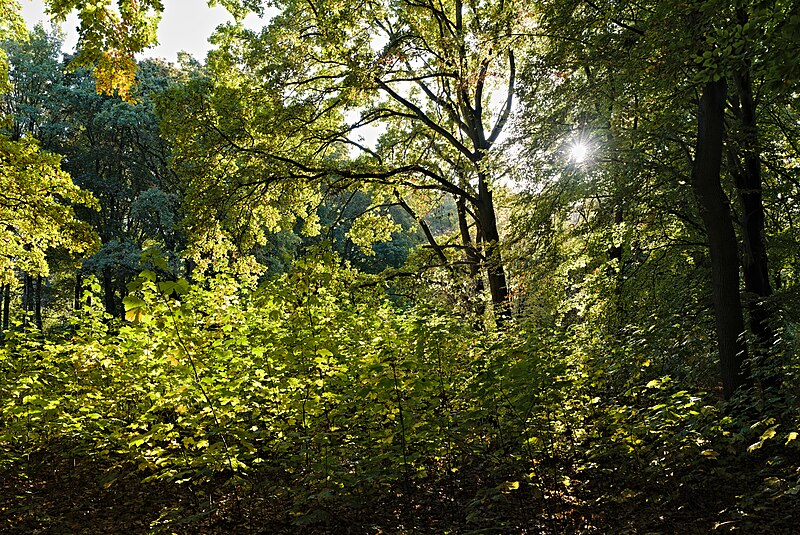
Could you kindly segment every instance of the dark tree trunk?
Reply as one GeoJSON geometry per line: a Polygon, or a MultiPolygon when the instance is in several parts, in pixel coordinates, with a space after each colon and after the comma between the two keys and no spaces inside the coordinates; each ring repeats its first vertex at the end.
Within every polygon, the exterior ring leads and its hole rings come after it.
{"type": "Polygon", "coordinates": [[[614,224],[612,227],[612,244],[609,250],[609,260],[616,260],[621,263],[622,259],[623,248],[622,244],[616,246],[613,242],[613,236],[615,229],[621,225],[624,221],[622,208],[621,204],[622,200],[617,198],[614,214],[614,224]]]}
{"type": "Polygon", "coordinates": [[[508,318],[509,313],[508,306],[508,291],[502,256],[499,244],[500,240],[491,190],[485,176],[481,172],[478,182],[478,203],[477,207],[480,230],[485,247],[485,255],[487,275],[489,283],[492,302],[494,306],[496,319],[500,324],[508,318]]]}
{"type": "Polygon", "coordinates": [[[122,301],[128,294],[127,284],[121,274],[119,276],[120,306],[116,307],[120,320],[125,320],[125,308],[122,301]]]}
{"type": "Polygon", "coordinates": [[[106,312],[114,317],[117,315],[117,311],[113,278],[110,269],[106,268],[103,272],[103,281],[104,301],[106,312]]]}
{"type": "Polygon", "coordinates": [[[460,235],[462,244],[465,249],[466,259],[469,265],[468,270],[470,281],[472,285],[471,294],[468,299],[475,302],[470,304],[478,318],[483,318],[485,311],[484,303],[482,296],[484,289],[484,282],[480,270],[480,256],[472,239],[469,228],[467,216],[466,199],[460,197],[456,199],[456,204],[460,235]]]}
{"type": "Polygon", "coordinates": [[[743,265],[746,290],[761,298],[769,297],[772,293],[768,274],[766,244],[764,240],[765,218],[762,195],[762,181],[760,153],[751,81],[748,73],[742,73],[735,76],[739,97],[737,105],[742,123],[743,133],[742,145],[743,153],[741,172],[734,172],[737,191],[744,213],[743,230],[744,254],[743,265]]]}
{"type": "Polygon", "coordinates": [[[10,309],[11,287],[10,283],[8,283],[3,286],[3,293],[2,298],[3,302],[2,317],[2,330],[5,331],[9,329],[10,323],[10,309]]]}
{"type": "Polygon", "coordinates": [[[23,286],[22,307],[24,315],[23,320],[23,325],[28,327],[29,321],[28,313],[33,311],[33,284],[31,275],[25,273],[23,277],[23,286]]]}
{"type": "Polygon", "coordinates": [[[697,140],[692,175],[692,188],[707,232],[712,274],[712,288],[723,393],[726,399],[730,398],[737,389],[749,381],[749,372],[746,368],[747,349],[740,336],[744,330],[743,312],[739,290],[739,270],[738,247],[728,200],[722,188],[720,178],[724,131],[724,113],[726,97],[726,84],[724,80],[704,84],[698,108],[697,140]]]}
{"type": "Polygon", "coordinates": [[[83,278],[81,270],[76,270],[75,277],[74,300],[74,309],[79,311],[82,307],[83,293],[83,278]]]}
{"type": "Polygon", "coordinates": [[[610,320],[610,324],[617,329],[621,329],[626,323],[626,315],[625,298],[623,294],[625,279],[623,256],[624,246],[621,242],[618,246],[614,242],[614,235],[618,229],[624,222],[623,202],[618,178],[615,187],[617,193],[616,195],[614,211],[614,222],[611,228],[612,232],[612,243],[609,249],[609,261],[616,261],[615,282],[613,292],[613,299],[614,315],[610,320]]]}
{"type": "Polygon", "coordinates": [[[34,303],[34,314],[35,322],[37,329],[41,330],[43,329],[42,306],[42,275],[37,275],[35,288],[34,303]]]}
{"type": "MultiPolygon", "coordinates": [[[[756,116],[756,108],[749,65],[734,74],[737,93],[731,104],[742,127],[739,154],[732,154],[732,170],[739,199],[743,212],[742,248],[743,252],[742,264],[750,323],[750,329],[755,338],[757,360],[763,365],[774,342],[775,336],[770,324],[770,314],[765,301],[772,293],[768,269],[768,259],[765,241],[765,215],[762,196],[762,180],[759,138],[756,116]]],[[[780,381],[773,368],[764,381],[764,386],[777,386],[780,381]]],[[[747,23],[747,16],[740,12],[742,23],[747,23]]]]}

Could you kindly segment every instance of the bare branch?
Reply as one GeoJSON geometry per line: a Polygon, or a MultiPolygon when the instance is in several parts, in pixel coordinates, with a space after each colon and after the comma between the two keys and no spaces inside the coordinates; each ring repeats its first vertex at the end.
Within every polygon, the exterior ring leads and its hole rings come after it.
{"type": "Polygon", "coordinates": [[[423,111],[417,106],[400,95],[384,82],[379,79],[375,79],[376,83],[395,100],[410,110],[425,124],[430,128],[443,137],[454,147],[474,162],[478,161],[477,155],[471,151],[457,139],[448,131],[434,121],[423,111]]]}
{"type": "Polygon", "coordinates": [[[400,195],[396,188],[393,192],[398,202],[397,204],[403,208],[421,227],[430,245],[434,250],[442,263],[448,266],[448,269],[452,270],[448,263],[448,260],[442,249],[436,241],[426,221],[422,218],[418,216],[415,212],[400,195]]]}
{"type": "Polygon", "coordinates": [[[509,117],[513,102],[515,86],[516,71],[515,66],[515,60],[513,50],[509,49],[508,53],[509,61],[509,79],[506,100],[496,123],[493,128],[488,141],[489,145],[492,145],[497,140],[503,129],[509,117]]]}

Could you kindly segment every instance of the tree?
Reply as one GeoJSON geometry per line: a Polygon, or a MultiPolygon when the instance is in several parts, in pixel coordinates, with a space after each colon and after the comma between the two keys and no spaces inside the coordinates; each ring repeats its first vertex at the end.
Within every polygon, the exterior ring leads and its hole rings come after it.
{"type": "MultiPolygon", "coordinates": [[[[0,41],[24,39],[26,33],[23,19],[20,14],[20,8],[19,3],[15,0],[0,0],[0,12],[3,16],[0,19],[0,41]]],[[[3,49],[0,53],[0,94],[9,90],[8,79],[8,62],[6,53],[3,49]]]]}
{"type": "MultiPolygon", "coordinates": [[[[726,189],[726,171],[739,169],[738,189],[733,193],[748,204],[743,241],[751,259],[754,281],[767,267],[763,244],[763,217],[758,216],[761,195],[754,149],[753,125],[744,128],[748,145],[735,146],[730,123],[725,117],[726,79],[732,79],[735,88],[748,86],[742,74],[748,62],[731,59],[743,50],[742,34],[748,32],[736,10],[711,2],[699,2],[676,10],[672,4],[645,5],[629,3],[571,2],[546,4],[542,33],[547,36],[561,67],[554,74],[564,79],[565,95],[582,77],[586,83],[577,87],[594,89],[601,98],[590,98],[583,113],[599,100],[609,111],[606,119],[611,135],[602,140],[602,154],[624,166],[609,176],[626,177],[610,189],[612,198],[620,199],[620,192],[656,192],[647,209],[679,223],[675,228],[686,228],[672,239],[692,243],[691,232],[701,230],[708,245],[711,272],[709,292],[713,298],[723,388],[726,398],[745,382],[747,349],[741,338],[745,325],[739,290],[739,258],[734,216],[726,189]],[[698,211],[684,209],[687,182],[698,211]],[[740,160],[743,164],[724,167],[722,156],[727,154],[729,164],[740,160]],[[637,148],[627,154],[618,150],[625,145],[637,148]],[[641,160],[643,150],[650,159],[641,160]],[[696,116],[694,125],[686,119],[696,116]],[[743,175],[750,174],[749,186],[743,175]],[[683,154],[683,163],[674,157],[683,154]]],[[[753,122],[743,111],[741,90],[730,101],[744,124],[753,122]]],[[[751,311],[750,327],[758,332],[760,320],[751,311]]],[[[606,116],[600,107],[591,116],[606,116]]],[[[610,252],[620,255],[615,243],[610,252]]],[[[553,69],[552,61],[543,68],[553,69]]]]}
{"type": "Polygon", "coordinates": [[[12,139],[21,139],[24,135],[38,139],[46,150],[53,150],[60,141],[63,124],[59,124],[60,119],[58,105],[64,90],[65,82],[60,56],[61,40],[56,34],[48,33],[41,25],[37,25],[34,29],[26,33],[24,39],[7,40],[0,43],[0,49],[7,57],[9,64],[8,90],[0,98],[0,110],[8,121],[6,132],[12,139]]]}
{"type": "MultiPolygon", "coordinates": [[[[49,12],[56,22],[64,22],[70,13],[77,11],[79,19],[77,53],[71,64],[72,68],[92,67],[98,93],[109,95],[118,94],[124,101],[132,98],[131,92],[136,84],[137,63],[134,56],[157,43],[157,29],[164,7],[163,0],[102,0],[91,2],[80,0],[44,0],[49,12]]],[[[259,0],[208,0],[209,7],[220,3],[239,21],[249,11],[264,13],[259,0]]],[[[19,7],[15,0],[4,0],[0,6],[9,11],[18,19],[19,7]]]]}
{"type": "MultiPolygon", "coordinates": [[[[439,191],[455,197],[461,207],[463,249],[469,262],[480,262],[487,275],[493,303],[501,316],[508,292],[493,193],[503,169],[497,145],[512,109],[516,76],[515,50],[520,26],[526,22],[524,10],[509,2],[408,2],[349,5],[325,1],[281,3],[281,11],[259,35],[231,25],[214,38],[222,47],[210,56],[209,66],[216,83],[204,106],[214,112],[198,121],[205,144],[213,138],[233,156],[259,165],[259,176],[239,177],[237,188],[252,192],[288,180],[318,180],[323,177],[338,177],[338,181],[383,184],[386,198],[375,200],[413,207],[407,200],[414,192],[439,191]],[[376,148],[366,147],[356,139],[360,127],[379,124],[385,131],[376,148]],[[358,156],[348,161],[332,156],[349,146],[358,156]]],[[[448,262],[442,246],[431,239],[431,246],[448,262]]]]}
{"type": "Polygon", "coordinates": [[[4,36],[19,39],[3,41],[0,54],[3,63],[11,59],[10,69],[4,67],[7,77],[3,82],[3,99],[2,120],[4,128],[0,132],[0,218],[2,240],[0,251],[0,282],[3,288],[3,329],[9,328],[11,288],[16,284],[16,270],[24,273],[23,309],[34,312],[37,326],[42,328],[41,298],[43,278],[48,276],[49,270],[46,254],[58,247],[76,254],[91,251],[95,245],[95,237],[89,227],[76,219],[74,206],[96,207],[96,201],[90,194],[76,186],[69,175],[62,170],[60,156],[43,152],[34,137],[41,134],[45,120],[41,105],[50,93],[50,85],[58,85],[58,81],[48,78],[54,71],[50,56],[54,42],[38,27],[24,44],[18,40],[28,37],[6,32],[4,36]],[[20,58],[26,59],[31,70],[18,69],[20,58]],[[32,277],[36,277],[36,289],[32,277]]]}
{"type": "Polygon", "coordinates": [[[90,73],[82,69],[70,75],[67,86],[58,103],[62,123],[67,134],[59,140],[58,151],[67,156],[66,170],[72,174],[79,185],[93,193],[99,202],[100,211],[80,213],[99,234],[103,246],[98,253],[84,262],[83,271],[97,274],[103,283],[106,310],[115,316],[122,313],[121,300],[127,292],[125,286],[142,268],[139,258],[143,249],[158,247],[174,268],[179,263],[178,252],[185,244],[179,228],[182,186],[169,168],[170,149],[163,139],[154,107],[155,96],[169,86],[177,75],[173,69],[156,61],[144,61],[138,67],[136,89],[130,94],[136,98],[129,102],[98,94],[94,91],[90,73]]]}
{"type": "Polygon", "coordinates": [[[141,270],[139,258],[143,248],[157,247],[174,262],[178,261],[176,251],[183,246],[178,230],[179,185],[168,168],[169,150],[161,137],[158,122],[153,110],[153,96],[168,86],[176,75],[174,69],[157,61],[144,61],[137,71],[138,84],[131,94],[136,97],[136,103],[97,94],[91,73],[81,68],[64,75],[64,65],[60,60],[61,40],[37,26],[24,43],[5,42],[11,65],[11,89],[3,98],[3,108],[13,119],[8,133],[13,137],[36,136],[45,149],[65,156],[63,167],[80,187],[94,194],[98,204],[88,209],[77,209],[77,216],[91,225],[100,237],[103,248],[85,262],[75,275],[76,295],[83,294],[82,278],[88,271],[97,274],[103,283],[107,311],[117,314],[122,310],[119,301],[124,295],[126,282],[141,270]]]}
{"type": "MultiPolygon", "coordinates": [[[[731,88],[729,99],[730,118],[727,123],[727,162],[739,203],[739,217],[741,225],[741,260],[746,304],[749,315],[749,327],[754,337],[754,353],[761,368],[762,387],[777,386],[780,380],[777,363],[768,361],[775,345],[776,309],[770,301],[773,292],[772,275],[769,268],[767,240],[771,229],[767,228],[768,211],[764,202],[764,163],[768,142],[761,132],[773,119],[765,112],[771,106],[781,106],[789,90],[796,89],[799,78],[797,69],[779,51],[797,47],[800,20],[795,14],[800,6],[793,2],[767,7],[757,3],[744,2],[730,10],[725,28],[718,31],[717,43],[731,88]]],[[[766,174],[776,174],[777,183],[786,181],[786,175],[780,171],[780,166],[771,165],[766,174]]]]}
{"type": "Polygon", "coordinates": [[[706,230],[711,260],[712,286],[723,391],[726,399],[731,397],[737,388],[747,383],[750,371],[744,366],[747,359],[747,348],[740,338],[744,330],[741,299],[739,292],[739,275],[738,248],[728,200],[721,186],[720,170],[723,151],[724,123],[724,110],[726,94],[725,80],[709,81],[703,86],[697,113],[698,119],[697,139],[692,172],[692,186],[706,230]]]}
{"type": "MultiPolygon", "coordinates": [[[[72,205],[97,206],[92,196],[74,185],[69,175],[60,169],[60,156],[42,153],[34,140],[26,137],[16,142],[0,134],[0,244],[0,284],[5,285],[5,299],[7,303],[10,287],[16,283],[15,270],[39,277],[37,293],[41,294],[41,278],[50,274],[46,256],[49,250],[60,246],[76,254],[91,251],[95,243],[93,234],[88,226],[77,220],[72,205]]],[[[42,328],[41,311],[41,298],[36,304],[38,326],[42,328]]],[[[8,328],[8,311],[4,315],[4,328],[8,328]]],[[[30,295],[29,281],[26,277],[26,292],[30,295]]]]}

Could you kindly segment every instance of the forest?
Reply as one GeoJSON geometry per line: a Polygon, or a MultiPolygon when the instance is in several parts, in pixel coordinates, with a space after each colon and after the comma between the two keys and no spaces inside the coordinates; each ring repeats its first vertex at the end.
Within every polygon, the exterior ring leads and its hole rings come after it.
{"type": "Polygon", "coordinates": [[[12,534],[122,533],[207,534],[675,534],[800,532],[800,101],[800,2],[796,0],[217,0],[234,18],[216,29],[206,58],[143,59],[141,53],[157,42],[159,17],[173,0],[46,0],[49,18],[56,23],[77,12],[79,44],[67,53],[58,26],[25,27],[17,0],[0,0],[0,532],[12,534]],[[262,17],[260,30],[242,22],[252,13],[262,17]]]}

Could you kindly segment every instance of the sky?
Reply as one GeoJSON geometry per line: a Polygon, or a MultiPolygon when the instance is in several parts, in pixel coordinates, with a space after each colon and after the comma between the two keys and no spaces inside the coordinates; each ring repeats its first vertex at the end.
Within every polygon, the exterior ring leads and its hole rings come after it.
{"type": "MultiPolygon", "coordinates": [[[[149,57],[165,59],[176,63],[178,51],[185,51],[202,61],[210,47],[208,38],[219,24],[233,19],[222,6],[208,7],[207,0],[167,0],[158,32],[159,45],[136,57],[143,58],[149,57]]],[[[20,0],[24,17],[28,26],[32,28],[38,22],[44,22],[45,26],[49,26],[49,19],[44,13],[42,0],[20,0]]],[[[64,51],[73,51],[77,39],[77,32],[78,18],[72,14],[62,26],[65,33],[64,51]]],[[[245,21],[245,26],[259,28],[263,23],[255,16],[250,16],[245,21]]]]}

